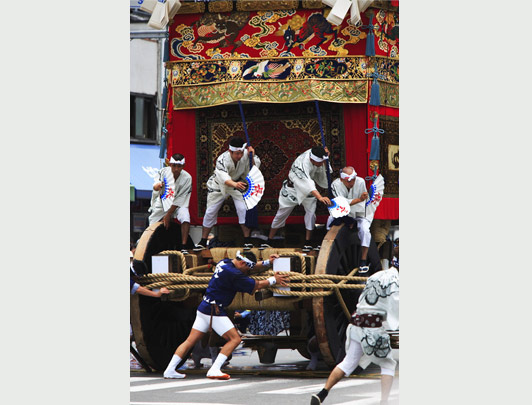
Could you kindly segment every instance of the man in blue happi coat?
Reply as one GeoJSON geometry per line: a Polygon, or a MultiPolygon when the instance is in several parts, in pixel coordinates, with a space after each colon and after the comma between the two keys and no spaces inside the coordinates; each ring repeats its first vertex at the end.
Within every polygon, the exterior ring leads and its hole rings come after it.
{"type": "Polygon", "coordinates": [[[198,307],[195,321],[188,337],[176,350],[164,373],[164,378],[180,379],[187,375],[176,372],[176,367],[183,362],[185,356],[194,346],[211,328],[227,341],[216,358],[206,376],[212,379],[228,380],[231,376],[221,371],[221,367],[234,350],[241,342],[241,338],[237,330],[227,315],[225,308],[231,304],[237,292],[245,292],[251,294],[259,290],[274,284],[285,286],[289,275],[277,273],[265,280],[254,280],[246,275],[253,268],[260,269],[271,265],[278,255],[271,255],[268,260],[257,262],[255,255],[251,252],[246,252],[242,255],[238,251],[235,259],[225,259],[219,262],[209,283],[202,301],[198,307]]]}

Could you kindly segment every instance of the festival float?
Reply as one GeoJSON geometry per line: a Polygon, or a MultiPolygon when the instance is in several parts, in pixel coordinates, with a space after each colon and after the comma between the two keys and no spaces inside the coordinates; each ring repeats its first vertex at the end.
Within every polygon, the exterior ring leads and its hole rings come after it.
{"type": "MultiPolygon", "coordinates": [[[[201,225],[207,198],[206,183],[213,170],[216,158],[227,149],[230,137],[239,136],[248,140],[262,161],[260,170],[264,180],[264,193],[256,205],[258,224],[268,227],[278,208],[278,193],[294,159],[302,152],[316,145],[328,146],[333,175],[346,165],[354,166],[358,176],[365,178],[370,198],[367,205],[376,220],[399,220],[399,1],[304,0],[300,1],[167,1],[163,11],[152,9],[153,26],[168,30],[165,46],[166,87],[162,97],[164,109],[162,155],[168,157],[177,152],[186,156],[186,170],[193,176],[193,190],[189,207],[192,224],[201,225]]],[[[304,253],[287,239],[284,247],[252,250],[260,261],[273,253],[290,258],[291,283],[288,291],[271,287],[269,293],[258,293],[254,296],[238,293],[230,308],[290,312],[290,324],[286,334],[243,336],[244,345],[258,350],[261,363],[273,363],[277,348],[297,349],[304,357],[310,357],[307,347],[308,338],[316,337],[322,358],[331,369],[344,355],[345,331],[367,277],[357,276],[361,246],[357,234],[342,224],[331,228],[324,236],[320,250],[304,253]]],[[[163,371],[177,346],[187,337],[194,320],[195,312],[217,261],[227,257],[233,258],[240,246],[214,248],[186,255],[180,252],[180,225],[172,222],[167,231],[160,222],[148,227],[141,236],[133,258],[146,262],[148,273],[140,279],[147,288],[167,287],[173,292],[164,300],[135,295],[131,297],[131,322],[138,352],[150,367],[163,371]],[[154,267],[154,256],[157,260],[157,272],[154,267]]],[[[234,204],[227,201],[218,214],[218,225],[238,225],[234,204]]],[[[373,241],[368,254],[374,271],[380,270],[379,249],[373,241]]],[[[297,206],[286,224],[302,224],[304,211],[297,206]]],[[[317,223],[325,224],[329,214],[324,205],[316,210],[317,223]]],[[[252,277],[263,279],[272,274],[270,270],[252,277]]],[[[392,343],[398,348],[398,335],[392,335],[392,343]]]]}

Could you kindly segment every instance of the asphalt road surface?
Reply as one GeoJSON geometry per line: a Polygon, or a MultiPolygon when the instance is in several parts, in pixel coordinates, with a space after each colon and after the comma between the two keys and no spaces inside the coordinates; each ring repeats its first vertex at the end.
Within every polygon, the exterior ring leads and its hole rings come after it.
{"type": "MultiPolygon", "coordinates": [[[[184,405],[188,404],[205,405],[261,405],[310,404],[310,394],[319,392],[325,383],[329,371],[324,364],[320,362],[317,372],[308,374],[303,372],[309,362],[296,351],[287,349],[279,350],[274,364],[270,365],[259,364],[257,353],[244,349],[235,351],[231,364],[223,370],[231,374],[231,379],[227,381],[210,380],[204,376],[211,363],[210,359],[202,359],[204,367],[200,369],[193,369],[193,364],[190,359],[187,364],[190,369],[185,371],[187,378],[180,380],[163,380],[161,372],[147,373],[143,370],[130,370],[130,405],[184,405]]],[[[380,389],[379,368],[372,365],[366,370],[357,375],[342,379],[331,391],[324,404],[351,405],[378,405],[380,400],[380,389]]],[[[399,372],[398,367],[389,400],[391,405],[399,405],[399,372]]]]}

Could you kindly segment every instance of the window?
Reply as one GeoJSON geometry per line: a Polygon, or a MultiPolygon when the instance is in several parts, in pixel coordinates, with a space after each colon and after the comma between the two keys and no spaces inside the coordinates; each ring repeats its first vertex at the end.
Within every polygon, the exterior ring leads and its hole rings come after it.
{"type": "Polygon", "coordinates": [[[155,142],[157,138],[156,135],[157,122],[156,117],[156,103],[155,96],[151,96],[131,94],[130,97],[130,136],[132,140],[143,141],[151,141],[155,142]]]}

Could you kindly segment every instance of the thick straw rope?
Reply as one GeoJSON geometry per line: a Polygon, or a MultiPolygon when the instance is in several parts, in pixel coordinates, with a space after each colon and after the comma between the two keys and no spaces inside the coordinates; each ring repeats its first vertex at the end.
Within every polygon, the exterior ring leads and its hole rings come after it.
{"type": "MultiPolygon", "coordinates": [[[[186,260],[184,255],[182,252],[173,250],[167,250],[159,253],[160,254],[173,255],[177,255],[179,258],[181,262],[181,271],[186,274],[186,267],[187,269],[186,260]]],[[[191,292],[190,288],[186,288],[183,295],[179,297],[174,297],[172,298],[176,301],[183,301],[189,298],[191,292]]],[[[155,288],[166,287],[170,290],[174,290],[178,289],[171,286],[162,285],[158,287],[146,287],[151,289],[155,288]]]]}
{"type": "MultiPolygon", "coordinates": [[[[286,291],[273,287],[267,287],[272,291],[282,295],[302,297],[313,297],[326,296],[331,294],[338,289],[363,289],[365,284],[344,284],[348,282],[365,282],[367,277],[344,276],[328,275],[308,275],[291,272],[278,272],[289,275],[291,280],[303,282],[290,282],[289,286],[294,288],[323,289],[327,291],[286,291]],[[335,284],[335,280],[341,281],[335,284]]],[[[210,280],[212,276],[206,276],[188,275],[176,273],[158,273],[145,275],[138,280],[147,288],[151,289],[165,287],[171,290],[188,289],[198,290],[207,288],[207,284],[210,280]]],[[[274,274],[270,269],[260,275],[250,276],[255,280],[264,280],[274,274]]],[[[358,270],[354,269],[352,273],[358,270]]]]}
{"type": "Polygon", "coordinates": [[[159,253],[159,254],[166,255],[164,254],[171,255],[176,255],[180,258],[181,264],[181,268],[182,272],[184,272],[187,266],[186,267],[186,262],[185,257],[183,253],[179,251],[170,250],[166,250],[159,253]]]}
{"type": "MultiPolygon", "coordinates": [[[[301,288],[303,291],[287,291],[274,287],[266,287],[273,292],[285,296],[289,296],[301,299],[305,297],[322,297],[336,294],[345,315],[349,320],[351,315],[344,301],[339,289],[363,289],[366,284],[345,284],[349,282],[365,282],[367,277],[352,276],[357,272],[358,268],[353,269],[347,276],[331,275],[326,274],[316,275],[307,275],[305,255],[299,252],[287,251],[283,249],[265,249],[262,253],[263,258],[275,253],[287,257],[292,256],[300,258],[301,272],[279,272],[289,274],[290,280],[289,286],[293,288],[301,288]],[[323,291],[307,291],[310,289],[320,289],[323,291]],[[293,281],[302,281],[297,283],[293,281]]],[[[147,288],[154,289],[165,287],[170,290],[184,290],[184,295],[173,300],[181,301],[186,299],[190,296],[191,290],[202,290],[206,289],[211,278],[211,273],[204,273],[192,274],[201,270],[211,269],[213,265],[204,265],[187,269],[185,257],[180,251],[167,250],[159,253],[161,254],[176,255],[180,258],[182,274],[178,273],[160,273],[144,275],[139,281],[147,288]]],[[[212,249],[213,259],[224,259],[228,253],[234,253],[231,248],[227,249],[212,249]]],[[[255,280],[265,280],[275,273],[271,270],[264,270],[259,275],[249,276],[255,280]]]]}

